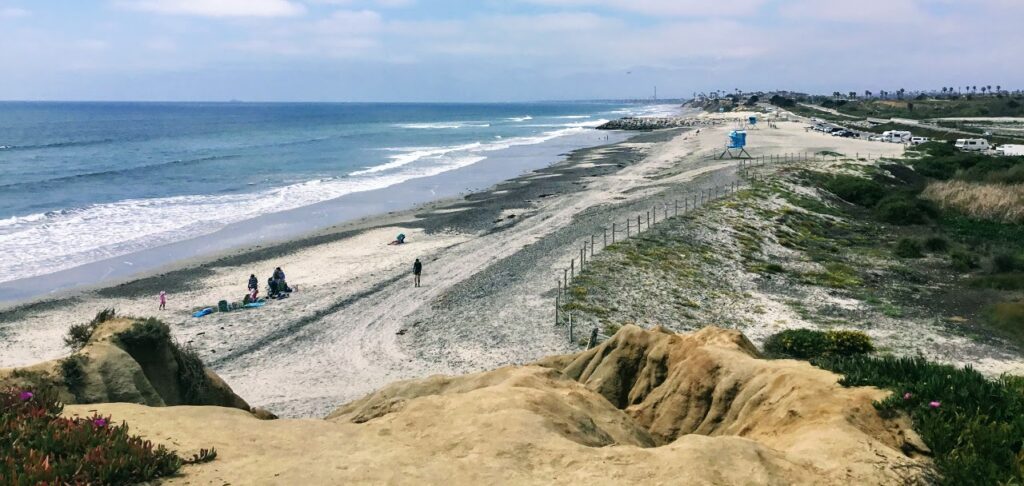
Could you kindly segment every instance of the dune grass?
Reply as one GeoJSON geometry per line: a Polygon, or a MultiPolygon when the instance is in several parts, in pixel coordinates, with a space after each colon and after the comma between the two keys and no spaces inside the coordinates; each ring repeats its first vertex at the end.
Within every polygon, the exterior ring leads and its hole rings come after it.
{"type": "Polygon", "coordinates": [[[1009,223],[1019,223],[1024,222],[1024,184],[1007,185],[1003,184],[976,183],[954,180],[950,181],[937,181],[928,185],[921,196],[934,202],[944,209],[951,209],[972,217],[1009,223]]]}

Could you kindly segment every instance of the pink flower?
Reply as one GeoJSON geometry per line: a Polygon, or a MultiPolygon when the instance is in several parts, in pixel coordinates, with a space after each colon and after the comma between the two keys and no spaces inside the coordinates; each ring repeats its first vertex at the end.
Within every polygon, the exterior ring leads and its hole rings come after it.
{"type": "Polygon", "coordinates": [[[913,395],[909,392],[907,392],[903,395],[903,399],[906,401],[911,399],[913,395]]]}
{"type": "Polygon", "coordinates": [[[34,394],[32,392],[28,391],[22,391],[19,395],[20,400],[23,401],[27,401],[33,398],[34,394]]]}
{"type": "Polygon", "coordinates": [[[929,405],[932,409],[936,409],[940,407],[941,406],[941,402],[937,401],[931,401],[929,404],[929,405]]]}
{"type": "Polygon", "coordinates": [[[93,423],[95,427],[100,428],[105,427],[107,424],[107,420],[103,418],[97,418],[93,420],[93,423]]]}

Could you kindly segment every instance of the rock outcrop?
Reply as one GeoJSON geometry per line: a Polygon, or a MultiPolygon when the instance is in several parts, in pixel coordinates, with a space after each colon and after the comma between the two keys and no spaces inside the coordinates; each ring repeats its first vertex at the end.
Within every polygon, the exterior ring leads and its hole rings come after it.
{"type": "Polygon", "coordinates": [[[29,367],[16,369],[0,369],[0,387],[10,386],[28,388],[51,386],[57,389],[63,401],[70,404],[87,404],[120,402],[159,407],[181,405],[208,405],[237,408],[248,411],[250,407],[241,397],[237,396],[221,378],[201,364],[198,358],[191,358],[174,344],[168,335],[162,332],[161,324],[149,321],[150,327],[141,339],[126,341],[127,332],[148,321],[116,318],[98,324],[85,346],[64,359],[46,362],[29,367]]]}
{"type": "Polygon", "coordinates": [[[65,413],[85,415],[94,409],[129,423],[136,432],[187,454],[214,446],[220,455],[211,463],[185,467],[184,476],[168,481],[193,484],[254,483],[307,484],[376,483],[421,484],[548,484],[555,483],[618,484],[899,484],[920,482],[932,468],[924,447],[905,419],[882,419],[871,404],[888,394],[874,388],[841,388],[837,376],[802,362],[761,360],[753,346],[738,332],[709,328],[687,336],[626,326],[611,339],[588,352],[546,359],[536,364],[456,377],[439,376],[396,383],[336,410],[325,420],[291,420],[261,421],[242,411],[212,407],[150,407],[126,404],[68,407],[65,413]]]}
{"type": "Polygon", "coordinates": [[[609,121],[595,128],[602,130],[653,130],[675,128],[694,127],[696,128],[721,125],[723,122],[718,119],[707,119],[688,117],[626,117],[609,121]]]}

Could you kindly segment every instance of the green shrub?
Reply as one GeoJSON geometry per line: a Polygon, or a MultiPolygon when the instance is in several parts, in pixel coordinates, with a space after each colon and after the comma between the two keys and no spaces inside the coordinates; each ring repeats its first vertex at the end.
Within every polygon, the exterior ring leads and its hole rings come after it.
{"type": "Polygon", "coordinates": [[[926,239],[923,244],[924,248],[930,252],[936,253],[948,251],[949,246],[948,240],[942,237],[938,236],[933,236],[926,239]]]}
{"type": "Polygon", "coordinates": [[[175,357],[178,367],[178,381],[185,403],[194,404],[202,404],[210,387],[210,383],[203,364],[197,353],[190,347],[182,348],[174,345],[175,357]]]}
{"type": "Polygon", "coordinates": [[[930,217],[939,213],[934,206],[927,202],[916,198],[912,194],[902,193],[886,195],[874,208],[875,214],[878,219],[886,223],[902,225],[925,224],[930,217]]]}
{"type": "Polygon", "coordinates": [[[170,328],[164,323],[154,318],[147,319],[135,322],[133,326],[117,335],[118,339],[131,351],[130,349],[149,348],[170,342],[170,328]]]}
{"type": "Polygon", "coordinates": [[[923,256],[921,244],[917,240],[905,238],[901,238],[897,243],[893,251],[896,256],[902,258],[920,258],[923,256]]]}
{"type": "Polygon", "coordinates": [[[860,177],[847,175],[836,175],[824,181],[823,187],[827,190],[843,200],[865,207],[871,207],[878,203],[885,195],[885,188],[878,182],[860,177]]]}
{"type": "Polygon", "coordinates": [[[1024,344],[1024,302],[1003,302],[990,306],[985,309],[984,316],[987,324],[1009,338],[1020,344],[1024,344]]]}
{"type": "Polygon", "coordinates": [[[986,288],[1009,291],[1016,290],[1020,290],[1024,289],[1024,273],[1004,273],[1000,274],[979,276],[971,279],[968,283],[971,287],[980,288],[986,288]]]}
{"type": "Polygon", "coordinates": [[[9,389],[0,393],[0,484],[26,485],[45,484],[133,484],[150,481],[175,474],[185,462],[206,462],[216,456],[215,451],[203,451],[191,461],[186,461],[164,447],[131,435],[126,424],[116,425],[107,417],[96,415],[83,418],[66,418],[61,416],[63,406],[52,389],[28,391],[9,389]]]}
{"type": "Polygon", "coordinates": [[[64,339],[65,344],[74,351],[79,350],[86,345],[91,338],[96,328],[101,324],[115,317],[116,310],[112,308],[108,308],[100,311],[96,315],[89,323],[73,325],[69,329],[67,334],[64,339]]]}
{"type": "Polygon", "coordinates": [[[1010,273],[1022,267],[1016,256],[1011,254],[1001,253],[993,257],[991,261],[991,268],[993,273],[1010,273]]]}
{"type": "Polygon", "coordinates": [[[813,361],[816,365],[843,375],[843,386],[874,386],[891,390],[893,394],[875,405],[886,416],[902,410],[913,419],[915,428],[934,455],[934,461],[941,475],[941,484],[1020,484],[1024,477],[1022,473],[1021,439],[1024,435],[1024,400],[1019,381],[1008,378],[992,381],[970,368],[958,369],[951,366],[930,363],[922,358],[877,358],[860,355],[848,357],[829,356],[813,361]]]}
{"type": "Polygon", "coordinates": [[[73,395],[79,400],[81,399],[81,394],[84,388],[86,375],[84,368],[88,358],[79,354],[73,354],[59,362],[60,371],[64,384],[73,395]]]}
{"type": "Polygon", "coordinates": [[[783,357],[808,360],[828,355],[849,356],[872,352],[874,349],[870,337],[860,331],[821,331],[806,329],[794,329],[780,332],[768,337],[765,342],[763,347],[766,354],[771,357],[783,357]]]}
{"type": "Polygon", "coordinates": [[[979,268],[979,257],[975,254],[964,251],[955,251],[949,255],[954,269],[964,272],[979,268]]]}
{"type": "Polygon", "coordinates": [[[919,145],[915,148],[919,151],[927,153],[928,155],[937,156],[944,156],[953,155],[957,153],[956,147],[950,143],[938,141],[930,141],[919,145]]]}

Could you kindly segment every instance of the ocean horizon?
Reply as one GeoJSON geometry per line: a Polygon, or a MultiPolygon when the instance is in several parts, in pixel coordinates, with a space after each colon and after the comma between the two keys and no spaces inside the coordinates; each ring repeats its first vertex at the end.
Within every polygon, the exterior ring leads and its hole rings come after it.
{"type": "MultiPolygon", "coordinates": [[[[673,112],[677,105],[633,104],[621,102],[428,103],[39,102],[0,102],[0,245],[7,251],[0,253],[1,283],[38,277],[203,236],[255,218],[307,207],[353,194],[398,187],[404,182],[439,176],[514,152],[547,144],[594,145],[599,137],[580,137],[607,120],[624,116],[646,116],[673,112]]],[[[459,184],[460,180],[448,178],[445,184],[459,184]]]]}

